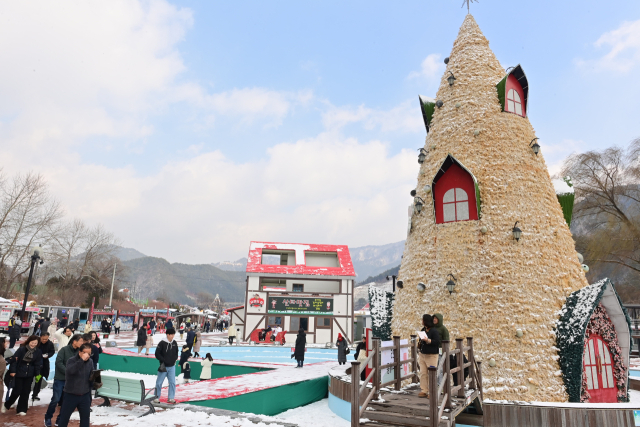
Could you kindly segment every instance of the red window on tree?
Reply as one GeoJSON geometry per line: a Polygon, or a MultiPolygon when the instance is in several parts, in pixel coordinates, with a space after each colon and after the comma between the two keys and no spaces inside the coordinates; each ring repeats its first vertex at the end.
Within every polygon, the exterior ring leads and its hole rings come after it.
{"type": "Polygon", "coordinates": [[[612,357],[608,346],[599,335],[591,335],[585,345],[583,360],[584,371],[586,378],[586,387],[590,397],[589,402],[596,403],[617,403],[617,391],[615,387],[615,379],[613,375],[613,368],[612,357]]]}
{"type": "Polygon", "coordinates": [[[519,82],[513,75],[509,75],[507,79],[505,90],[506,94],[505,111],[511,112],[520,116],[525,117],[526,115],[523,90],[519,82]]]}
{"type": "Polygon", "coordinates": [[[439,178],[434,184],[434,199],[435,205],[436,223],[445,223],[478,219],[475,188],[475,184],[472,176],[455,161],[454,161],[439,178]]]}

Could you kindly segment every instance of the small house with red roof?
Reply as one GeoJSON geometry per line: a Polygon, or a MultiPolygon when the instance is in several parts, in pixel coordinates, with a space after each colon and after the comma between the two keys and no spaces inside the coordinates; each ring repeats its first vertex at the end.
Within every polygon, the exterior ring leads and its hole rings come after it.
{"type": "Polygon", "coordinates": [[[285,333],[286,342],[293,343],[300,328],[305,329],[308,343],[335,343],[340,333],[349,343],[353,343],[353,292],[355,273],[347,245],[331,245],[261,242],[251,242],[246,270],[247,280],[244,308],[240,310],[234,310],[232,320],[240,331],[238,337],[245,342],[257,331],[270,327],[275,331],[279,326],[285,333]]]}

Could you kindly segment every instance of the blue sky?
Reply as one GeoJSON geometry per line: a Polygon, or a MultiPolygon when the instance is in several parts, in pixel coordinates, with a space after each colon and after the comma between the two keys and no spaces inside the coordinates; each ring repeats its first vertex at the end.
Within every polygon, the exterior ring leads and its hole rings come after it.
{"type": "MultiPolygon", "coordinates": [[[[249,240],[264,240],[361,245],[390,243],[404,238],[409,195],[419,169],[414,156],[425,135],[416,95],[434,96],[444,69],[443,58],[448,55],[466,13],[459,1],[245,2],[116,1],[105,3],[68,2],[61,6],[45,2],[0,4],[0,50],[4,55],[0,86],[0,163],[7,175],[30,169],[44,174],[69,216],[104,225],[119,236],[124,245],[176,262],[210,262],[246,256],[249,240]]],[[[470,5],[474,16],[504,68],[521,63],[530,81],[529,114],[550,171],[554,174],[570,152],[624,145],[640,135],[637,116],[640,109],[640,3],[635,1],[585,2],[483,2],[470,5]]]]}

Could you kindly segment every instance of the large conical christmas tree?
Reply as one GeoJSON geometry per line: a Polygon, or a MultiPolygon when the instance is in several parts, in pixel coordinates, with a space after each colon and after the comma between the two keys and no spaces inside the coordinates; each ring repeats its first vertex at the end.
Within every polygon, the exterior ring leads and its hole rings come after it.
{"type": "Polygon", "coordinates": [[[557,358],[554,329],[559,312],[569,293],[588,285],[541,153],[536,155],[531,147],[535,134],[525,112],[528,85],[521,69],[510,74],[521,84],[519,97],[509,91],[508,73],[500,64],[489,47],[489,43],[471,15],[467,15],[456,40],[438,90],[435,105],[425,100],[423,111],[429,129],[425,144],[426,158],[421,166],[416,188],[418,201],[425,200],[421,211],[413,214],[400,272],[404,287],[396,295],[392,325],[394,334],[408,337],[421,327],[421,316],[425,313],[443,313],[452,338],[473,336],[476,353],[483,361],[485,396],[492,399],[566,401],[567,397],[557,358]],[[450,273],[458,280],[451,295],[446,286],[450,273]],[[513,228],[517,220],[522,234],[518,242],[514,237],[513,228]],[[424,292],[417,289],[420,282],[426,286],[424,292]],[[452,75],[456,77],[451,86],[447,78],[452,75]],[[494,368],[487,362],[495,360],[494,368]]]}

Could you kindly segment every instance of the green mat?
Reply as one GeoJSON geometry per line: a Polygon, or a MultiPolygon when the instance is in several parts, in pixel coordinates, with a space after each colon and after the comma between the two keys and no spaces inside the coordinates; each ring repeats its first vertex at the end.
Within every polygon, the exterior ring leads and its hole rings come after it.
{"type": "Polygon", "coordinates": [[[310,404],[328,396],[328,376],[318,378],[249,393],[221,399],[184,402],[189,404],[213,408],[223,409],[241,412],[246,412],[263,415],[275,415],[287,410],[310,404]]]}
{"type": "MultiPolygon", "coordinates": [[[[157,375],[159,363],[155,357],[145,357],[114,355],[103,353],[100,357],[99,365],[100,369],[152,375],[157,375]]],[[[212,372],[212,379],[241,375],[258,372],[272,370],[269,368],[261,368],[231,365],[215,364],[211,366],[212,372]]],[[[200,362],[190,362],[191,366],[191,379],[199,379],[202,369],[200,362]]],[[[181,373],[180,367],[176,364],[176,377],[181,373]]]]}

